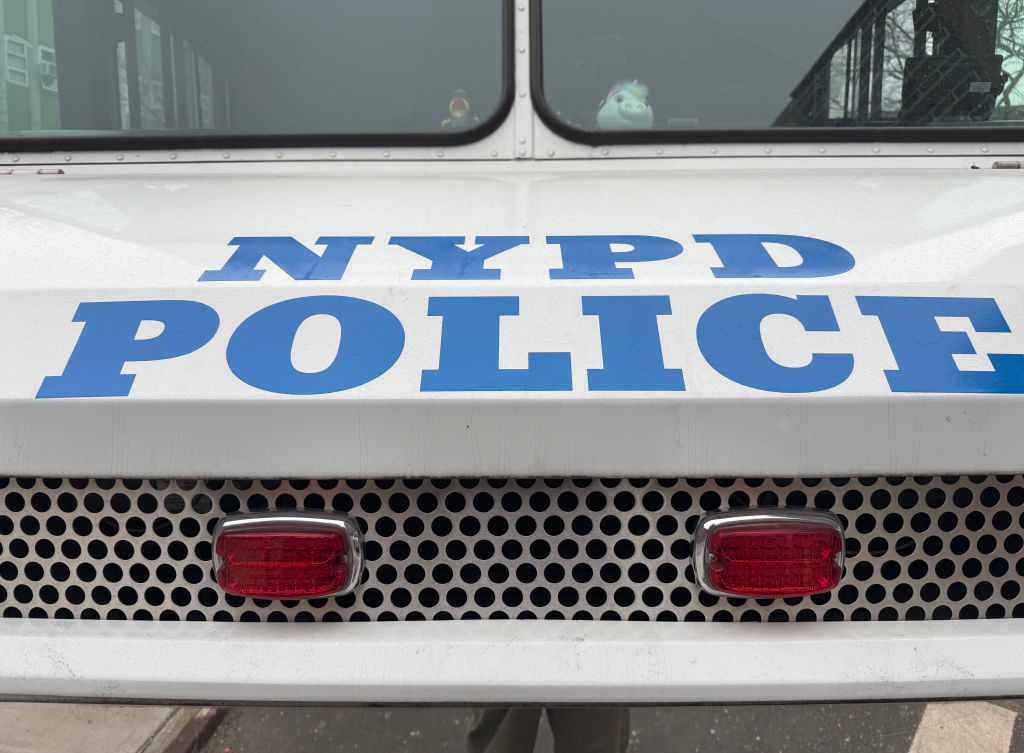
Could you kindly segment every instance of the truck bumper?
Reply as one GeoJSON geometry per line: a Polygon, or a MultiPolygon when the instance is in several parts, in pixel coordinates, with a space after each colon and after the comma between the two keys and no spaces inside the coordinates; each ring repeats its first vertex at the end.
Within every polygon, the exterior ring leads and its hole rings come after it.
{"type": "Polygon", "coordinates": [[[1024,624],[1017,620],[785,624],[683,624],[514,621],[348,624],[194,624],[88,622],[21,619],[0,621],[0,697],[7,699],[73,699],[87,701],[343,704],[659,704],[937,699],[1023,696],[1024,688],[1024,624]]]}

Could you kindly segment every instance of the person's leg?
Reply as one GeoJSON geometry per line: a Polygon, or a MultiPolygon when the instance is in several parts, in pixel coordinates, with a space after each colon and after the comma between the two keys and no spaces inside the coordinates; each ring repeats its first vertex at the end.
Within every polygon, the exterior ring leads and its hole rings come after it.
{"type": "Polygon", "coordinates": [[[555,741],[555,753],[625,753],[629,743],[629,708],[547,708],[547,713],[555,741]]]}
{"type": "Polygon", "coordinates": [[[479,710],[476,714],[467,736],[467,753],[533,753],[538,731],[541,712],[541,708],[495,708],[479,710]]]}

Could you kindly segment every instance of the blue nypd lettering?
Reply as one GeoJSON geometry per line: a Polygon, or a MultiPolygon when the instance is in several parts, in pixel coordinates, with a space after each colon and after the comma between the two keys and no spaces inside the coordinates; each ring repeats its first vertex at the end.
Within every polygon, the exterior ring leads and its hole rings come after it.
{"type": "Polygon", "coordinates": [[[683,253],[683,247],[676,241],[660,237],[627,235],[623,236],[548,236],[548,242],[560,246],[562,257],[562,268],[550,270],[550,277],[557,280],[586,279],[634,279],[634,273],[630,265],[639,262],[650,262],[668,260],[683,253]]]}
{"type": "MultiPolygon", "coordinates": [[[[540,252],[527,236],[392,236],[385,241],[368,235],[323,236],[310,246],[291,237],[235,237],[226,261],[199,274],[200,283],[258,283],[270,269],[295,281],[320,282],[307,292],[249,312],[219,338],[225,370],[250,388],[279,395],[329,395],[359,388],[384,377],[409,355],[408,337],[421,346],[428,319],[436,322],[436,359],[416,366],[420,393],[642,392],[687,395],[691,370],[711,368],[715,377],[754,391],[783,394],[815,393],[840,388],[862,365],[844,334],[832,300],[826,295],[751,292],[727,296],[693,312],[684,298],[657,293],[657,264],[670,264],[687,253],[684,243],[654,235],[547,236],[544,240],[560,264],[540,252]],[[404,254],[412,265],[407,290],[432,282],[416,327],[380,303],[330,290],[329,282],[343,281],[355,262],[372,253],[404,254]],[[514,254],[546,259],[548,283],[539,293],[558,297],[560,320],[551,322],[541,346],[523,341],[519,317],[538,316],[520,296],[499,294],[514,254]],[[307,319],[326,316],[336,320],[343,334],[327,366],[316,373],[299,370],[291,359],[297,333],[307,319]],[[812,349],[794,341],[791,350],[807,353],[802,363],[779,363],[763,334],[763,323],[774,316],[790,320],[789,336],[831,344],[812,349]],[[679,359],[685,342],[697,345],[685,374],[679,359]],[[572,316],[572,333],[586,333],[586,349],[562,326],[572,316]],[[629,294],[630,280],[645,279],[644,294],[629,294]],[[456,295],[464,281],[475,281],[474,295],[456,295]],[[586,293],[574,293],[575,281],[591,281],[586,293]],[[494,295],[479,292],[496,282],[494,295]],[[439,290],[437,280],[453,283],[439,290]],[[680,323],[690,331],[682,340],[680,323]]],[[[976,332],[1009,335],[1012,329],[993,298],[901,297],[864,295],[855,297],[860,316],[876,319],[897,368],[878,372],[893,393],[961,393],[1024,394],[1024,353],[988,353],[991,370],[960,369],[954,357],[978,353],[969,333],[943,328],[940,318],[960,318],[976,332]]],[[[223,323],[211,305],[189,300],[82,302],[73,317],[82,329],[61,373],[44,377],[36,398],[116,398],[130,395],[137,377],[131,364],[184,360],[212,343],[223,323]]],[[[708,279],[811,279],[840,275],[855,267],[854,255],[837,244],[804,236],[771,234],[693,235],[694,244],[707,244],[721,263],[707,268],[708,279]],[[796,264],[780,265],[769,247],[786,246],[796,264]]]]}
{"type": "MultiPolygon", "coordinates": [[[[809,237],[776,234],[694,235],[694,242],[711,245],[723,264],[710,270],[716,278],[808,278],[840,275],[854,268],[855,260],[849,251],[833,243],[809,237]],[[778,266],[765,245],[783,245],[796,252],[803,261],[795,266],[778,266]]],[[[228,244],[236,248],[221,268],[204,271],[198,279],[202,282],[255,282],[262,279],[268,262],[295,280],[342,280],[357,247],[372,244],[375,238],[363,236],[325,236],[315,242],[325,249],[320,253],[291,237],[236,237],[228,244]]],[[[563,265],[548,271],[551,280],[635,279],[635,265],[669,260],[681,255],[685,248],[673,239],[644,235],[547,236],[547,243],[559,248],[563,265]]],[[[412,271],[411,280],[501,280],[501,270],[485,266],[488,260],[514,250],[529,251],[529,236],[396,236],[389,239],[389,246],[405,250],[431,262],[429,267],[412,271]]]]}
{"type": "Polygon", "coordinates": [[[463,248],[467,241],[466,237],[395,237],[390,240],[391,245],[401,247],[429,260],[431,264],[430,268],[413,270],[412,280],[500,280],[500,270],[485,268],[484,262],[494,256],[527,243],[530,238],[522,236],[482,236],[476,238],[477,247],[471,250],[463,248]]]}
{"type": "Polygon", "coordinates": [[[716,278],[807,278],[833,276],[850,271],[855,265],[854,257],[845,249],[833,243],[813,238],[801,236],[762,234],[743,234],[739,235],[695,235],[697,243],[707,243],[712,246],[723,263],[721,267],[713,268],[712,272],[716,278]],[[802,260],[800,264],[793,266],[779,266],[766,248],[766,244],[782,245],[796,252],[802,260]]]}
{"type": "Polygon", "coordinates": [[[341,280],[356,249],[360,245],[372,243],[373,237],[320,237],[316,243],[325,247],[322,253],[317,253],[291,237],[236,237],[229,244],[238,247],[221,269],[204,271],[199,279],[204,282],[217,281],[257,281],[263,278],[264,270],[256,268],[265,260],[270,261],[295,280],[341,280]]]}

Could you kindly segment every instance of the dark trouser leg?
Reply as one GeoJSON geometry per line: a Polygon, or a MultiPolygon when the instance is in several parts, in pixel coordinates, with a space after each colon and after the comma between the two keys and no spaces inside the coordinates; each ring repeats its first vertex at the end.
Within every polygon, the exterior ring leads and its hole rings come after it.
{"type": "Polygon", "coordinates": [[[548,708],[547,715],[555,738],[555,753],[626,753],[629,741],[629,708],[548,708]]]}
{"type": "Polygon", "coordinates": [[[513,709],[509,708],[483,709],[477,712],[467,737],[467,753],[532,753],[535,745],[542,708],[513,709]]]}

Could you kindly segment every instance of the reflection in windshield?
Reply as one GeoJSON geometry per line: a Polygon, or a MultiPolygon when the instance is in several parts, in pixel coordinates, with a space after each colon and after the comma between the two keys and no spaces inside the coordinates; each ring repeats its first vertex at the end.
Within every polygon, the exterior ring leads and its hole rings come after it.
{"type": "Polygon", "coordinates": [[[543,84],[549,108],[566,124],[584,130],[740,129],[782,127],[969,126],[1024,122],[1024,0],[834,0],[786,0],[774,3],[752,3],[745,0],[688,0],[682,3],[641,0],[625,3],[608,0],[543,0],[543,84]]]}
{"type": "Polygon", "coordinates": [[[305,0],[289,3],[278,0],[3,0],[0,4],[0,31],[4,48],[0,60],[0,136],[31,136],[219,132],[254,134],[435,133],[468,128],[488,118],[498,106],[502,87],[501,0],[433,0],[428,3],[407,3],[396,0],[305,0]]]}

